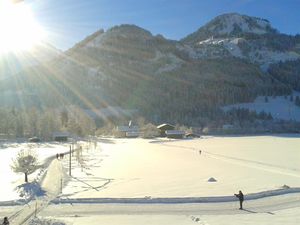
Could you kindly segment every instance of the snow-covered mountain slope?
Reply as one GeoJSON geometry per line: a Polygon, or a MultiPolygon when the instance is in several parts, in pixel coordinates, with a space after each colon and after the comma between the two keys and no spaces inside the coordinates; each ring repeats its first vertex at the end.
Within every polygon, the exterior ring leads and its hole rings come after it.
{"type": "Polygon", "coordinates": [[[267,46],[261,46],[261,43],[256,43],[253,41],[243,37],[219,38],[214,38],[212,37],[205,40],[197,42],[193,49],[187,45],[179,46],[179,48],[188,53],[191,58],[196,59],[212,58],[233,57],[244,59],[252,63],[260,66],[263,71],[267,71],[270,64],[300,59],[300,54],[293,50],[281,51],[274,49],[270,48],[267,46]]]}
{"type": "Polygon", "coordinates": [[[300,53],[297,47],[299,40],[295,37],[279,33],[275,28],[273,28],[268,20],[234,13],[230,13],[221,15],[212,20],[195,32],[189,35],[180,41],[187,46],[193,46],[192,50],[185,46],[185,51],[194,59],[200,59],[208,57],[212,58],[233,57],[237,57],[258,65],[265,71],[267,70],[270,64],[299,59],[300,57],[300,53]]]}
{"type": "Polygon", "coordinates": [[[259,34],[264,34],[270,32],[274,32],[274,29],[271,28],[271,25],[269,21],[265,19],[247,16],[245,15],[241,15],[237,13],[230,13],[228,14],[224,14],[219,16],[214,19],[208,24],[203,27],[209,31],[214,32],[218,35],[228,34],[232,34],[238,32],[252,33],[259,34]]]}
{"type": "Polygon", "coordinates": [[[291,96],[278,96],[274,97],[270,96],[265,96],[267,97],[261,96],[257,97],[254,102],[250,103],[246,103],[230,105],[222,108],[226,111],[229,110],[233,108],[243,108],[248,109],[252,111],[256,111],[258,113],[262,112],[271,113],[271,114],[274,119],[285,120],[290,121],[288,120],[300,121],[300,106],[295,105],[295,100],[297,96],[300,97],[300,93],[298,92],[294,92],[293,95],[293,101],[291,101],[291,96]]]}
{"type": "Polygon", "coordinates": [[[274,33],[278,32],[273,28],[268,20],[260,18],[247,16],[248,15],[243,15],[236,13],[229,13],[227,14],[223,14],[215,18],[203,26],[197,31],[189,35],[182,40],[183,42],[191,44],[207,39],[211,37],[218,37],[222,36],[223,37],[236,36],[243,33],[261,34],[274,33]]]}

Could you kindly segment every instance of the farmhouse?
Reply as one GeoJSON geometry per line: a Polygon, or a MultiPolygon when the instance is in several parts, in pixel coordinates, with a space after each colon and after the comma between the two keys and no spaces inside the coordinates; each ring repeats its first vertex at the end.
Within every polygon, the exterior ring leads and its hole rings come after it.
{"type": "Polygon", "coordinates": [[[165,133],[168,138],[172,138],[179,139],[183,138],[185,134],[185,132],[180,130],[169,130],[165,131],[165,133]]]}
{"type": "Polygon", "coordinates": [[[173,130],[176,128],[172,125],[165,123],[163,124],[162,124],[156,127],[160,130],[160,136],[162,137],[166,137],[167,135],[166,136],[166,131],[173,130]]]}
{"type": "Polygon", "coordinates": [[[120,137],[138,137],[140,133],[139,131],[139,127],[137,126],[118,126],[117,129],[117,136],[120,137]]]}

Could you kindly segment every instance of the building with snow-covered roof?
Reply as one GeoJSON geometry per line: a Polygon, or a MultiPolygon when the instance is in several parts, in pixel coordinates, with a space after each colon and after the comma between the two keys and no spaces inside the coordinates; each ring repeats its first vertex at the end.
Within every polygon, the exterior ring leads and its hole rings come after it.
{"type": "Polygon", "coordinates": [[[138,137],[140,133],[139,128],[138,126],[131,126],[127,125],[129,126],[118,126],[117,129],[117,136],[120,137],[138,137]]]}
{"type": "Polygon", "coordinates": [[[160,136],[162,137],[166,137],[166,131],[170,130],[174,130],[175,128],[176,127],[172,125],[167,123],[163,123],[165,124],[162,124],[156,127],[160,130],[160,136]]]}
{"type": "Polygon", "coordinates": [[[64,142],[69,140],[68,139],[70,136],[71,135],[67,132],[53,132],[52,136],[54,141],[64,142]]]}
{"type": "Polygon", "coordinates": [[[185,134],[185,132],[180,130],[168,130],[166,131],[165,132],[166,136],[169,138],[180,139],[184,138],[185,134]]]}

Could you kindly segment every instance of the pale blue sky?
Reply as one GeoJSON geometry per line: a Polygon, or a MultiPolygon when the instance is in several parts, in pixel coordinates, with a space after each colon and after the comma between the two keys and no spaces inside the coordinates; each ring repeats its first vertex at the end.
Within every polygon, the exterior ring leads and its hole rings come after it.
{"type": "Polygon", "coordinates": [[[216,16],[224,13],[235,12],[268,19],[276,29],[283,33],[292,34],[300,33],[300,0],[172,0],[87,0],[30,0],[26,2],[32,6],[35,16],[39,22],[49,33],[49,42],[58,48],[63,49],[67,49],[88,35],[101,28],[107,29],[113,26],[126,23],[130,24],[134,24],[144,28],[155,34],[162,33],[165,37],[178,40],[195,31],[200,27],[216,16]]]}

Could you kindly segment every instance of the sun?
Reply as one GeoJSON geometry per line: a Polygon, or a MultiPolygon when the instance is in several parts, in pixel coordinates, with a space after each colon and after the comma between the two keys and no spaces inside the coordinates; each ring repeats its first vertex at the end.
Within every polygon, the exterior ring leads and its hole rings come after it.
{"type": "Polygon", "coordinates": [[[0,0],[0,53],[7,52],[28,50],[43,40],[45,33],[34,18],[30,7],[23,3],[15,4],[8,0],[0,0]]]}

